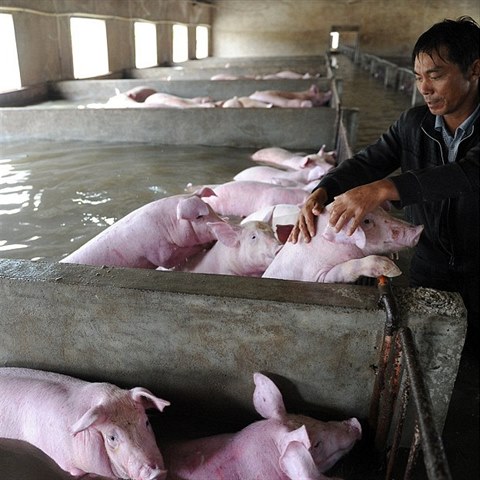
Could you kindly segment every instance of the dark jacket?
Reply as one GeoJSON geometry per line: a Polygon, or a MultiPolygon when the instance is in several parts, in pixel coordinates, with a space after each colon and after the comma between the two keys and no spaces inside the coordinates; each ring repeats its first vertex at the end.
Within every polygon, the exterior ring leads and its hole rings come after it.
{"type": "Polygon", "coordinates": [[[416,251],[423,259],[459,272],[479,272],[479,206],[480,118],[475,122],[472,134],[462,140],[455,162],[449,164],[447,151],[440,133],[434,129],[435,118],[425,105],[407,110],[401,116],[378,141],[342,163],[324,177],[316,188],[323,187],[327,190],[330,202],[337,195],[357,186],[388,177],[396,184],[401,200],[393,203],[398,207],[405,207],[405,216],[408,221],[425,227],[416,251]]]}

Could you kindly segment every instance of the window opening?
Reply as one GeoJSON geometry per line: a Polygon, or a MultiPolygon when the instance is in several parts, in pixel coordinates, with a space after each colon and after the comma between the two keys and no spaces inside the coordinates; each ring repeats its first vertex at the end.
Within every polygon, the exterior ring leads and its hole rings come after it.
{"type": "Polygon", "coordinates": [[[74,17],[70,18],[74,78],[82,78],[93,77],[109,73],[108,50],[105,20],[74,17]]]}
{"type": "Polygon", "coordinates": [[[157,65],[157,36],[156,25],[152,23],[142,22],[135,22],[134,25],[135,47],[135,64],[137,68],[145,68],[157,65]]]}
{"type": "Polygon", "coordinates": [[[205,26],[196,26],[196,59],[200,59],[208,57],[209,44],[208,33],[208,28],[205,26]]]}
{"type": "Polygon", "coordinates": [[[15,33],[13,18],[12,14],[0,14],[0,67],[1,71],[0,80],[0,92],[3,91],[14,90],[22,87],[21,82],[15,33]]]}
{"type": "Polygon", "coordinates": [[[188,60],[188,29],[186,25],[174,24],[173,27],[173,46],[172,59],[174,63],[183,62],[188,60]]]}

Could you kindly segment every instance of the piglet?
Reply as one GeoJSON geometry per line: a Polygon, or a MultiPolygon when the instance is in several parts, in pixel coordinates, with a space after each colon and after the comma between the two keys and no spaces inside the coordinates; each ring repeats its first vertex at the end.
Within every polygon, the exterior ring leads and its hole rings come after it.
{"type": "Polygon", "coordinates": [[[244,217],[262,208],[278,204],[302,204],[310,194],[301,188],[285,187],[278,185],[253,181],[232,181],[213,187],[214,195],[204,199],[215,211],[221,215],[244,217]]]}
{"type": "Polygon", "coordinates": [[[219,435],[173,444],[163,448],[170,480],[323,480],[328,478],[321,474],[332,467],[340,457],[346,454],[361,437],[361,427],[358,421],[354,418],[341,422],[322,422],[306,416],[290,414],[286,412],[282,396],[275,384],[267,377],[259,373],[254,373],[255,388],[253,399],[255,409],[264,419],[253,423],[237,433],[219,435]]]}
{"type": "Polygon", "coordinates": [[[341,231],[337,232],[329,225],[330,205],[316,219],[316,234],[308,244],[302,241],[297,243],[287,242],[264,273],[262,277],[328,283],[354,283],[360,276],[373,277],[383,276],[394,277],[402,273],[393,261],[382,255],[395,253],[404,249],[414,247],[418,241],[424,226],[415,226],[394,217],[379,207],[365,216],[361,224],[351,236],[347,234],[350,224],[346,225],[341,231]]]}
{"type": "Polygon", "coordinates": [[[161,411],[170,403],[157,397],[141,386],[127,391],[109,383],[92,383],[55,373],[36,370],[10,367],[0,369],[0,437],[26,441],[37,447],[50,457],[64,470],[75,476],[91,473],[109,478],[129,478],[133,480],[164,480],[166,475],[162,456],[157,446],[145,409],[155,408],[161,411]]]}
{"type": "Polygon", "coordinates": [[[300,188],[304,188],[310,192],[318,183],[319,179],[323,177],[333,166],[328,164],[323,165],[315,165],[314,167],[295,171],[286,171],[278,168],[267,166],[258,166],[250,167],[240,172],[232,178],[236,181],[257,181],[276,184],[286,186],[294,186],[300,188]]]}
{"type": "Polygon", "coordinates": [[[176,270],[203,273],[260,277],[283,245],[276,238],[271,226],[264,222],[254,221],[238,225],[230,225],[224,222],[220,222],[209,224],[218,240],[210,249],[199,253],[187,259],[186,263],[176,268],[176,270]]]}
{"type": "Polygon", "coordinates": [[[215,195],[210,188],[202,188],[192,195],[179,195],[163,198],[145,205],[131,212],[93,238],[61,261],[65,263],[74,263],[100,266],[104,265],[135,268],[156,268],[160,266],[170,268],[184,262],[186,258],[202,250],[217,240],[207,223],[223,221],[202,199],[209,195],[215,195]]]}
{"type": "Polygon", "coordinates": [[[336,156],[335,151],[326,151],[324,144],[317,153],[311,154],[306,154],[302,152],[294,152],[278,147],[271,147],[260,149],[253,153],[251,157],[254,162],[259,162],[289,170],[300,170],[317,166],[324,167],[327,171],[336,164],[336,156]]]}

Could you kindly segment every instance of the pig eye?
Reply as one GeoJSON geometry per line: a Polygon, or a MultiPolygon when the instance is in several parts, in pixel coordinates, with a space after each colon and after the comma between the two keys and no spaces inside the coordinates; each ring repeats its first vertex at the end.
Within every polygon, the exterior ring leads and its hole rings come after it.
{"type": "Polygon", "coordinates": [[[256,235],[252,235],[251,239],[253,240],[256,239],[256,235]]]}
{"type": "Polygon", "coordinates": [[[369,218],[365,218],[362,223],[362,225],[364,229],[368,229],[373,227],[373,221],[369,218]]]}
{"type": "Polygon", "coordinates": [[[110,447],[116,447],[116,446],[118,442],[117,436],[114,434],[107,434],[106,437],[107,442],[110,447]]]}
{"type": "Polygon", "coordinates": [[[201,219],[203,216],[204,215],[199,215],[195,218],[197,219],[201,219]]]}

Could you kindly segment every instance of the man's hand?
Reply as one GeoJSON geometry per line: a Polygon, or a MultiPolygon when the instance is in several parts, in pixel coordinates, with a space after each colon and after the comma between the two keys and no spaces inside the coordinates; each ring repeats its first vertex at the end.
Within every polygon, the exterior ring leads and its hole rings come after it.
{"type": "Polygon", "coordinates": [[[315,216],[318,216],[323,211],[327,197],[327,193],[325,189],[319,188],[310,195],[305,202],[300,212],[296,223],[289,236],[287,241],[291,241],[293,243],[297,243],[299,237],[303,236],[305,242],[308,243],[315,234],[315,216]]]}
{"type": "Polygon", "coordinates": [[[399,200],[399,195],[394,183],[387,179],[383,179],[375,182],[354,188],[334,198],[331,209],[329,222],[337,232],[352,219],[352,222],[347,233],[350,236],[360,224],[367,213],[369,213],[386,201],[390,201],[399,200]]]}

